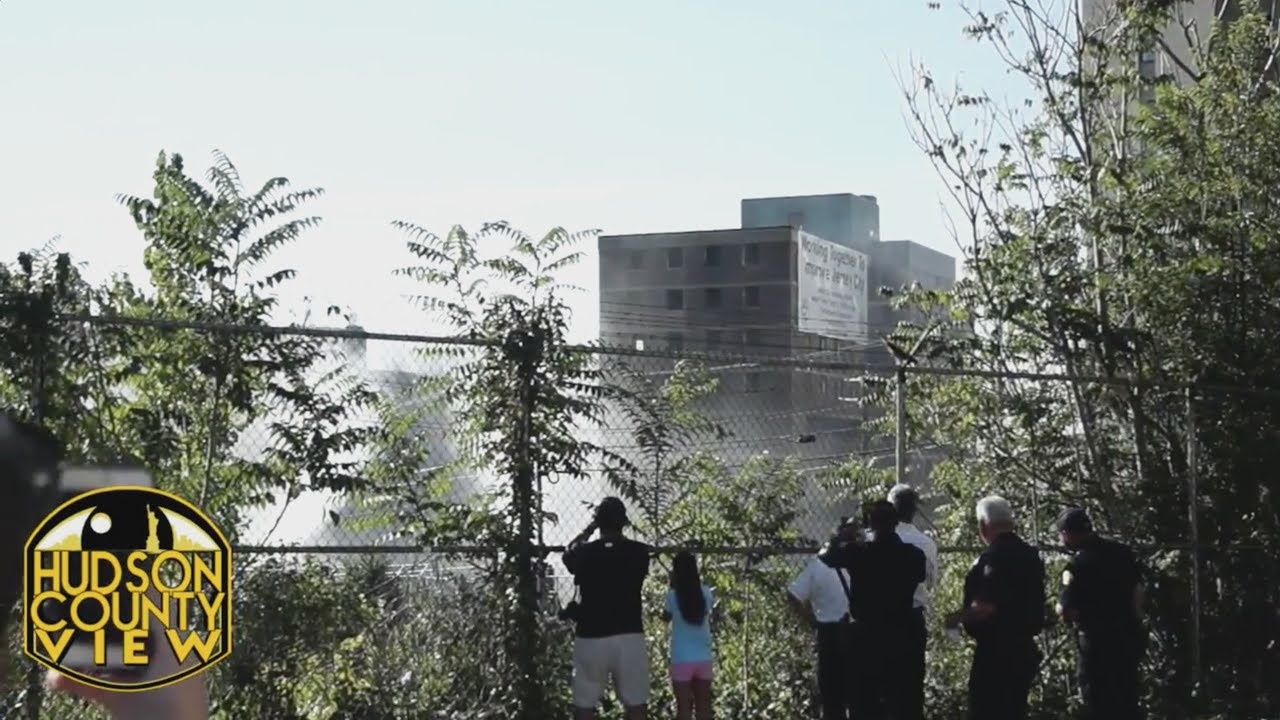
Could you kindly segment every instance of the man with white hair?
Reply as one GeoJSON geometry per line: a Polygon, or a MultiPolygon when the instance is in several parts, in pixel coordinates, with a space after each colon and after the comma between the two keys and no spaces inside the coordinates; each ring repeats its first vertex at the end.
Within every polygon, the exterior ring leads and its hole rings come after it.
{"type": "MultiPolygon", "coordinates": [[[[898,519],[896,534],[902,541],[919,549],[924,555],[926,563],[926,578],[917,588],[914,595],[914,613],[912,618],[909,637],[902,638],[902,642],[908,644],[903,653],[904,665],[900,670],[902,676],[893,679],[902,684],[901,693],[909,699],[913,717],[921,717],[923,713],[926,666],[927,630],[925,615],[929,601],[930,593],[936,582],[938,570],[938,550],[935,542],[913,524],[919,508],[919,494],[910,484],[900,483],[893,486],[888,493],[887,500],[893,507],[898,519]]],[[[874,540],[874,533],[868,529],[868,540],[874,540]]]]}
{"type": "Polygon", "coordinates": [[[1044,627],[1046,618],[1045,569],[1037,549],[1029,545],[1015,533],[1015,515],[1007,499],[992,495],[979,500],[976,507],[979,534],[987,547],[965,577],[963,607],[948,618],[947,626],[961,625],[976,642],[969,680],[970,720],[1025,720],[1028,713],[1028,694],[1038,672],[1042,658],[1035,639],[1044,627]]]}

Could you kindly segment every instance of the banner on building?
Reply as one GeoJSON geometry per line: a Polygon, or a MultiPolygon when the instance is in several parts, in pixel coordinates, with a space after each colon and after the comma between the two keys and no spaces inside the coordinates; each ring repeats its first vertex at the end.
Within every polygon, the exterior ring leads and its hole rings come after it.
{"type": "Polygon", "coordinates": [[[798,231],[798,313],[797,322],[799,331],[841,340],[861,340],[866,337],[868,326],[867,301],[867,256],[860,252],[802,231],[798,231]]]}

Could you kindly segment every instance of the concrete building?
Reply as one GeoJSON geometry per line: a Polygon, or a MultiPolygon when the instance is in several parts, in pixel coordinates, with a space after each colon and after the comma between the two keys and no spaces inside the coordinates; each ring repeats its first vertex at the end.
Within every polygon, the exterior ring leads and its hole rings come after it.
{"type": "MultiPolygon", "coordinates": [[[[1168,76],[1181,83],[1190,82],[1197,67],[1197,60],[1193,45],[1207,42],[1216,19],[1228,22],[1240,18],[1246,11],[1247,5],[1252,2],[1265,14],[1275,13],[1275,0],[1178,0],[1174,5],[1170,25],[1161,33],[1159,45],[1139,53],[1134,60],[1141,76],[1147,79],[1168,76]]],[[[1084,26],[1095,29],[1118,26],[1125,21],[1122,14],[1121,0],[1079,0],[1079,9],[1084,26]]]]}
{"type": "MultiPolygon", "coordinates": [[[[903,318],[878,297],[879,285],[895,287],[916,282],[931,288],[951,287],[955,278],[955,259],[912,241],[880,241],[879,207],[872,195],[834,194],[830,195],[743,199],[741,206],[741,228],[732,229],[604,236],[599,238],[600,324],[602,339],[608,345],[645,350],[711,352],[760,358],[762,363],[712,363],[720,382],[717,393],[699,410],[722,423],[731,434],[721,453],[731,459],[743,459],[763,451],[827,461],[855,452],[878,452],[862,426],[871,419],[860,405],[848,401],[862,390],[847,372],[767,364],[773,357],[888,364],[881,339],[903,318]],[[805,275],[814,263],[811,247],[822,249],[821,261],[842,258],[822,272],[845,273],[848,308],[824,308],[822,317],[805,314],[815,280],[805,275]]],[[[674,360],[648,357],[631,361],[643,371],[659,374],[669,371],[674,360]]]]}
{"type": "Polygon", "coordinates": [[[790,309],[794,278],[790,273],[794,228],[780,227],[607,236],[599,237],[600,317],[602,338],[609,344],[649,349],[741,352],[748,347],[769,354],[787,355],[790,348],[790,309]]]}
{"type": "Polygon", "coordinates": [[[955,285],[955,258],[910,240],[881,241],[879,209],[875,196],[844,194],[825,195],[743,199],[741,214],[743,228],[757,227],[762,223],[781,221],[792,227],[801,228],[831,242],[863,252],[869,256],[867,334],[871,340],[890,333],[899,322],[910,318],[904,313],[893,310],[891,301],[880,296],[879,289],[883,287],[894,289],[915,283],[929,289],[945,289],[955,285]]]}
{"type": "Polygon", "coordinates": [[[858,335],[862,345],[874,345],[905,316],[892,310],[877,290],[918,283],[927,288],[950,288],[955,282],[955,258],[910,240],[880,241],[879,206],[871,195],[834,194],[826,195],[746,199],[741,202],[741,228],[599,237],[601,337],[609,344],[661,349],[712,351],[749,348],[762,354],[790,356],[802,352],[850,347],[835,336],[858,335]],[[799,230],[865,255],[865,319],[853,321],[858,327],[828,328],[834,332],[803,332],[797,307],[800,297],[799,230]]]}

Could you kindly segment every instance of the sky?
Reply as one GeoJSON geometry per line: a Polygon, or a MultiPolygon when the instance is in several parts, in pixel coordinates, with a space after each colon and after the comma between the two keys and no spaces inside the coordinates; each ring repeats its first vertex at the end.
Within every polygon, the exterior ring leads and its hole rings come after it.
{"type": "MultiPolygon", "coordinates": [[[[923,62],[941,85],[955,81],[999,95],[1009,81],[992,53],[961,36],[964,19],[950,1],[934,11],[926,0],[376,0],[218,0],[0,0],[0,256],[6,259],[54,238],[98,279],[118,270],[141,276],[142,239],[115,194],[148,194],[157,153],[182,152],[190,170],[202,172],[215,149],[227,152],[251,186],[282,175],[299,187],[324,187],[327,195],[309,207],[325,221],[278,258],[301,275],[286,291],[286,321],[301,317],[305,300],[348,308],[370,331],[439,333],[403,296],[412,290],[389,276],[410,260],[392,220],[408,220],[439,232],[500,219],[538,235],[553,227],[621,233],[738,227],[741,197],[850,192],[878,197],[884,239],[911,239],[956,255],[943,212],[943,186],[908,134],[901,82],[911,82],[911,62],[923,62]]],[[[585,262],[564,279],[585,289],[573,299],[576,339],[595,337],[597,325],[595,248],[588,246],[585,262]]]]}

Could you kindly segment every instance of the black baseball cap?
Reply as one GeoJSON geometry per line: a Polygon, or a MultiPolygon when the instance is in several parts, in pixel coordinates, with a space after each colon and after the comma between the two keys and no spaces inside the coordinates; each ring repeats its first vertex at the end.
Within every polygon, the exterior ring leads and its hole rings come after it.
{"type": "Polygon", "coordinates": [[[1074,507],[1065,510],[1059,515],[1055,523],[1056,528],[1060,532],[1085,533],[1092,532],[1092,522],[1085,509],[1074,507]]]}
{"type": "Polygon", "coordinates": [[[870,504],[867,515],[867,522],[873,528],[882,528],[896,526],[899,520],[897,510],[891,502],[884,500],[877,500],[870,504]]]}
{"type": "Polygon", "coordinates": [[[624,502],[618,497],[610,496],[604,498],[595,508],[594,517],[597,524],[609,527],[624,527],[630,524],[624,502]]]}

